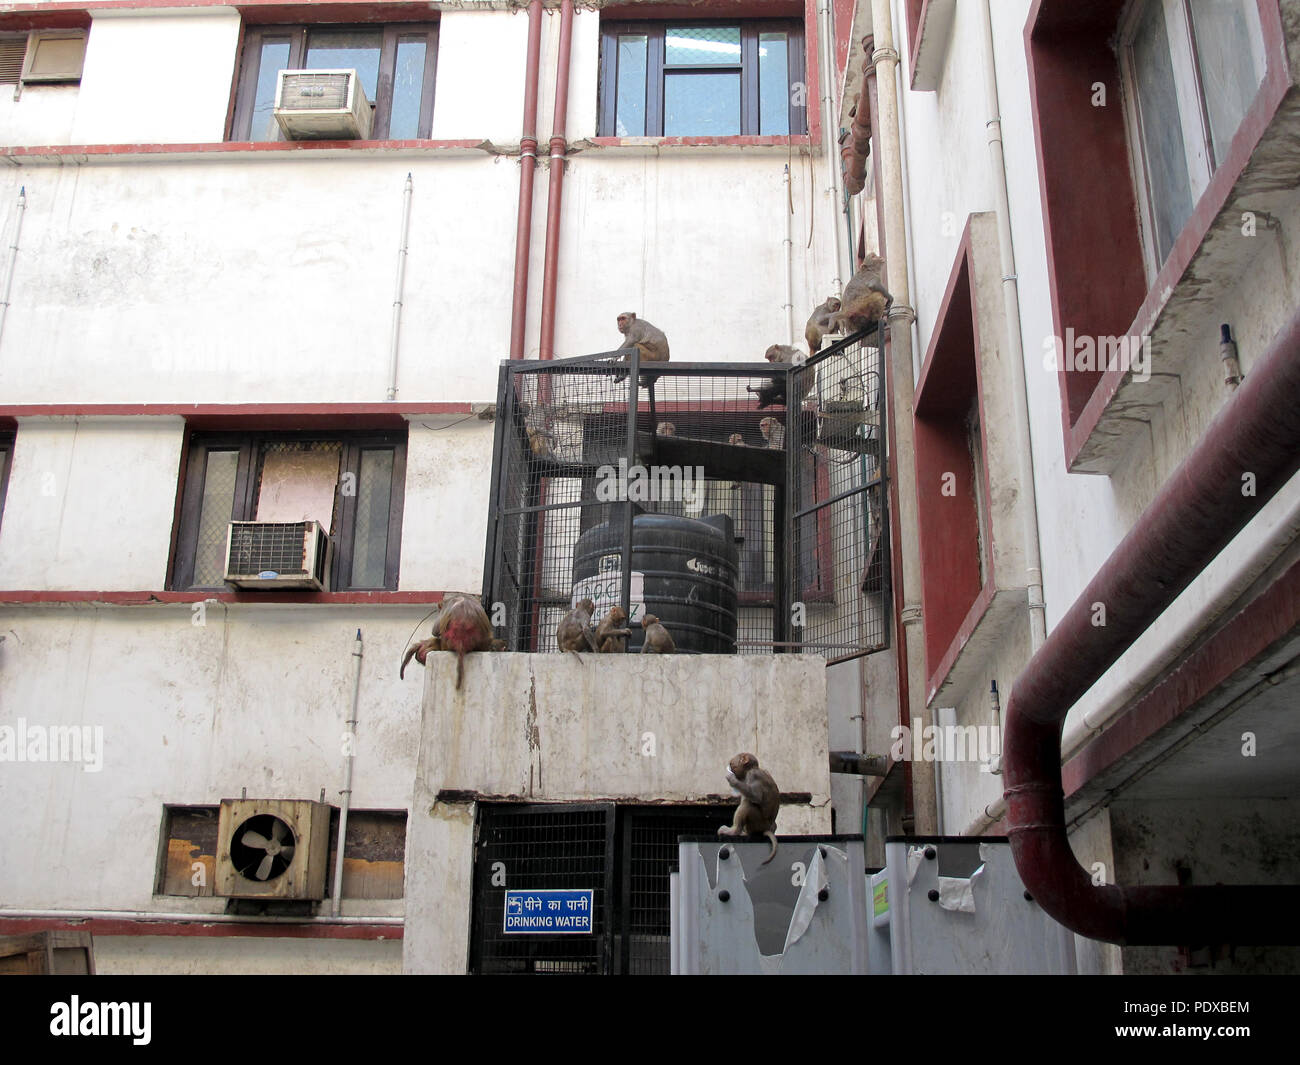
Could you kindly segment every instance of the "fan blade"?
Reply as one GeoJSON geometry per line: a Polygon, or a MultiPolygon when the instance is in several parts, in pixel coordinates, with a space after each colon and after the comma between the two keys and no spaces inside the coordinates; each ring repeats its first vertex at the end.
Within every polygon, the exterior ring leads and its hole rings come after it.
{"type": "Polygon", "coordinates": [[[270,873],[274,859],[272,855],[267,854],[262,860],[255,872],[256,879],[263,881],[267,879],[270,873]]]}
{"type": "Polygon", "coordinates": [[[252,829],[244,833],[241,841],[244,846],[255,847],[265,850],[269,849],[270,841],[265,837],[252,829]]]}
{"type": "Polygon", "coordinates": [[[272,833],[274,841],[278,843],[283,840],[288,829],[287,823],[276,819],[273,824],[272,833]]]}
{"type": "Polygon", "coordinates": [[[279,856],[287,863],[291,863],[295,848],[294,844],[290,843],[282,846],[279,856]]]}

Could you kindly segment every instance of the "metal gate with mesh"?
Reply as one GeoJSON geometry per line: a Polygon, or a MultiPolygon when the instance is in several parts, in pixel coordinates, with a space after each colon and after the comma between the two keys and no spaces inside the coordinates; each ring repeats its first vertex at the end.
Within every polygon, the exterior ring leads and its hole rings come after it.
{"type": "Polygon", "coordinates": [[[518,805],[484,803],[479,805],[475,857],[470,972],[490,974],[667,974],[669,970],[669,874],[676,866],[678,836],[713,834],[720,825],[730,822],[733,806],[678,807],[616,806],[611,803],[565,803],[518,805]],[[515,934],[503,930],[507,890],[592,889],[594,894],[593,931],[589,934],[515,934]]]}

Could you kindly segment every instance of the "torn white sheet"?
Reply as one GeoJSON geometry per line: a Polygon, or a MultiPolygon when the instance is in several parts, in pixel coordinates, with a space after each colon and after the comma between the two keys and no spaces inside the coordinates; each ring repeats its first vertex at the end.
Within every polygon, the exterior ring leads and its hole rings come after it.
{"type": "Polygon", "coordinates": [[[304,451],[290,450],[268,452],[264,457],[256,520],[264,522],[282,522],[319,521],[327,534],[331,532],[332,516],[339,477],[340,453],[338,449],[304,451]]]}
{"type": "Polygon", "coordinates": [[[944,910],[963,912],[972,914],[976,912],[971,879],[939,876],[938,881],[939,898],[938,903],[944,910]]]}

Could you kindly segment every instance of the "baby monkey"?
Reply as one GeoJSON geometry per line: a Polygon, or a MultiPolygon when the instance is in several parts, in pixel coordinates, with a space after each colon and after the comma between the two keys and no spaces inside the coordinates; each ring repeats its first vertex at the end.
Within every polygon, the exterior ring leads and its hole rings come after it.
{"type": "Polygon", "coordinates": [[[594,642],[599,653],[625,653],[628,639],[632,634],[630,629],[624,627],[627,617],[621,606],[614,605],[596,627],[594,642]]]}
{"type": "Polygon", "coordinates": [[[576,603],[560,622],[556,632],[557,643],[561,652],[573,652],[576,656],[579,651],[597,651],[597,644],[592,637],[591,628],[594,603],[590,598],[583,598],[576,603]]]}
{"type": "Polygon", "coordinates": [[[642,619],[642,625],[645,635],[641,653],[666,654],[674,654],[676,649],[673,639],[666,629],[660,622],[657,616],[646,614],[642,619]]]}
{"type": "Polygon", "coordinates": [[[764,835],[772,845],[769,855],[761,864],[765,865],[776,855],[777,841],[774,831],[780,803],[779,790],[771,774],[759,767],[757,757],[751,753],[743,752],[731,758],[726,771],[727,780],[733,789],[742,796],[731,826],[723,826],[718,829],[718,836],[764,835]]]}

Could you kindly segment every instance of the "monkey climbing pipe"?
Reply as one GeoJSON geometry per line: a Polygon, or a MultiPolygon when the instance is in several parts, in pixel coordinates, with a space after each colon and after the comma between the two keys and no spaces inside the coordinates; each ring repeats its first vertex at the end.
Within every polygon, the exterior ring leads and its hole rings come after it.
{"type": "Polygon", "coordinates": [[[1008,829],[1015,861],[1026,888],[1048,914],[1080,935],[1123,945],[1183,945],[1210,943],[1300,945],[1300,886],[1098,886],[1074,856],[1067,837],[1061,771],[1061,729],[1070,709],[1300,467],[1300,315],[1291,318],[1189,454],[1018,677],[1007,706],[1003,758],[1008,829]],[[1092,625],[1093,603],[1106,604],[1106,625],[1092,625]],[[1243,476],[1254,476],[1256,495],[1242,495],[1243,476]]]}

